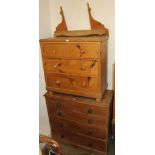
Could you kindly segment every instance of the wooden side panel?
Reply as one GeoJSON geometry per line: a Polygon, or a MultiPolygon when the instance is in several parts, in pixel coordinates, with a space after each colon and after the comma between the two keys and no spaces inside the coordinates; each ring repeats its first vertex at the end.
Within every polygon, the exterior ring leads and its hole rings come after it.
{"type": "Polygon", "coordinates": [[[107,82],[107,40],[103,40],[105,41],[102,41],[101,46],[101,93],[103,94],[105,91],[108,85],[107,82]]]}

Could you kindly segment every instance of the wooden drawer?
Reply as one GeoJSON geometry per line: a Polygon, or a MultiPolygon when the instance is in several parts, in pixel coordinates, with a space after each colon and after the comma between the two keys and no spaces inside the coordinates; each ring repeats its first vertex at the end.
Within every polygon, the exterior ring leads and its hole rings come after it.
{"type": "Polygon", "coordinates": [[[95,104],[91,105],[93,104],[89,103],[91,104],[87,103],[89,104],[84,104],[79,102],[78,104],[75,104],[75,111],[83,113],[90,115],[95,115],[104,116],[108,118],[108,108],[106,107],[98,106],[95,104]]]}
{"type": "Polygon", "coordinates": [[[71,102],[69,102],[63,99],[63,100],[46,97],[46,104],[49,111],[50,112],[52,108],[52,110],[56,110],[57,112],[57,110],[65,112],[72,111],[74,111],[75,107],[74,102],[69,101],[71,102]]]}
{"type": "Polygon", "coordinates": [[[93,77],[81,76],[67,75],[63,74],[50,73],[46,74],[47,89],[48,90],[64,93],[73,94],[82,95],[87,96],[87,94],[94,96],[96,95],[99,90],[98,85],[98,78],[93,77]]]}
{"type": "Polygon", "coordinates": [[[84,58],[92,58],[94,59],[99,57],[99,51],[100,46],[99,42],[85,42],[81,43],[77,42],[73,42],[65,43],[61,42],[55,43],[51,43],[45,42],[47,43],[42,43],[43,56],[47,58],[77,58],[75,59],[84,58]]]}
{"type": "Polygon", "coordinates": [[[63,73],[79,75],[94,76],[98,76],[99,72],[99,68],[97,67],[99,67],[98,62],[97,60],[82,60],[84,59],[79,60],[75,60],[61,59],[45,59],[44,66],[46,74],[47,73],[52,72],[59,73],[63,73]]]}
{"type": "Polygon", "coordinates": [[[97,151],[105,152],[106,154],[107,150],[107,141],[98,139],[96,138],[92,138],[85,136],[80,135],[67,132],[63,131],[61,133],[55,130],[52,130],[52,132],[53,138],[54,138],[60,142],[69,142],[78,146],[83,146],[93,150],[99,150],[97,151]]]}
{"type": "Polygon", "coordinates": [[[68,131],[71,133],[77,133],[83,135],[85,135],[91,137],[99,138],[103,139],[107,139],[108,137],[108,130],[105,128],[102,129],[98,128],[89,126],[91,125],[86,125],[78,123],[73,121],[62,119],[55,119],[50,123],[52,124],[52,128],[54,128],[56,130],[60,132],[65,131],[67,132],[68,131]]]}
{"type": "Polygon", "coordinates": [[[108,128],[108,120],[107,118],[103,116],[101,117],[93,115],[90,115],[90,116],[86,114],[79,113],[70,111],[65,112],[60,110],[57,110],[53,108],[49,109],[51,108],[48,109],[49,115],[49,119],[53,120],[52,121],[56,119],[64,119],[74,121],[78,123],[78,122],[82,123],[80,124],[89,125],[93,127],[102,128],[102,129],[104,128],[108,128]]]}

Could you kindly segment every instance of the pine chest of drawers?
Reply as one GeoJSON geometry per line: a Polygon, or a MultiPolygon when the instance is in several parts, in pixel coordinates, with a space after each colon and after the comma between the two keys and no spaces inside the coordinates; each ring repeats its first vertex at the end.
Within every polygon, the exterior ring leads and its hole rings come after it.
{"type": "Polygon", "coordinates": [[[102,95],[107,87],[107,43],[108,37],[76,37],[78,38],[72,37],[56,37],[58,38],[45,39],[41,39],[40,41],[44,71],[45,74],[46,86],[47,91],[54,92],[69,94],[77,95],[82,96],[96,98],[97,102],[101,100],[102,95]]]}
{"type": "Polygon", "coordinates": [[[102,100],[99,102],[97,102],[93,99],[89,99],[84,97],[77,97],[69,95],[55,94],[52,95],[48,93],[45,94],[46,101],[47,107],[52,133],[53,138],[60,142],[71,144],[88,150],[92,153],[93,153],[94,151],[95,155],[107,155],[108,150],[109,136],[109,131],[111,119],[111,109],[112,104],[113,92],[109,90],[106,90],[102,100]]]}

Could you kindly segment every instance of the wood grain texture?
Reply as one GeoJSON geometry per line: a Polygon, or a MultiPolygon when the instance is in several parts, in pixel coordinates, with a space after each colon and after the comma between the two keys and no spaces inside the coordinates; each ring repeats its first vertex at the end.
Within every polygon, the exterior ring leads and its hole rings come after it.
{"type": "Polygon", "coordinates": [[[109,36],[109,32],[108,29],[105,28],[105,26],[93,18],[91,14],[91,9],[89,5],[89,3],[87,3],[89,17],[91,29],[94,30],[102,30],[106,33],[104,33],[105,36],[109,36]]]}
{"type": "Polygon", "coordinates": [[[51,95],[48,93],[45,94],[46,101],[49,118],[50,123],[52,132],[51,130],[53,137],[60,142],[71,144],[76,146],[90,150],[93,152],[95,152],[107,155],[109,143],[110,129],[112,111],[111,106],[112,108],[113,91],[107,90],[103,96],[102,101],[98,102],[97,102],[93,99],[81,97],[76,97],[71,95],[59,94],[55,94],[51,95]]]}
{"type": "Polygon", "coordinates": [[[55,32],[67,31],[67,27],[64,15],[62,7],[60,7],[60,14],[62,18],[62,19],[61,23],[57,26],[55,32]]]}
{"type": "Polygon", "coordinates": [[[106,30],[105,29],[102,29],[98,30],[79,30],[65,31],[58,32],[54,33],[54,36],[57,37],[65,37],[63,36],[68,37],[79,37],[88,36],[92,36],[96,35],[103,36],[106,32],[106,30]]]}
{"type": "Polygon", "coordinates": [[[56,92],[76,95],[96,98],[97,102],[101,100],[102,95],[107,87],[107,40],[103,37],[96,37],[89,41],[90,37],[88,37],[83,40],[83,37],[74,38],[71,39],[68,37],[69,41],[67,41],[63,38],[59,37],[59,42],[57,38],[49,40],[40,40],[41,46],[42,56],[44,68],[45,77],[46,81],[46,87],[47,91],[51,91],[56,92]]]}

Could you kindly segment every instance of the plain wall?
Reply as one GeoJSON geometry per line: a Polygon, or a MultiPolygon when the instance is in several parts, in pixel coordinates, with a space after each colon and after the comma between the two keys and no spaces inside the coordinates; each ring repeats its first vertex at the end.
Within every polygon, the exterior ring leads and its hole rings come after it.
{"type": "MultiPolygon", "coordinates": [[[[45,93],[46,92],[45,85],[44,75],[42,62],[41,55],[41,51],[39,51],[39,130],[40,134],[49,135],[50,133],[50,127],[48,117],[47,110],[46,106],[45,99],[43,96],[45,93]]],[[[51,25],[50,14],[50,9],[49,0],[39,0],[39,38],[46,38],[51,37],[51,28],[50,23],[51,25]]]]}
{"type": "MultiPolygon", "coordinates": [[[[41,37],[42,37],[47,35],[47,37],[51,37],[54,32],[56,27],[61,21],[61,17],[59,13],[60,11],[60,6],[62,6],[64,13],[68,29],[71,30],[83,30],[90,29],[89,19],[88,15],[87,6],[87,2],[89,3],[92,10],[92,16],[97,20],[103,24],[109,29],[109,33],[108,54],[108,89],[112,89],[112,64],[114,63],[115,51],[115,20],[114,21],[115,13],[115,7],[114,0],[50,0],[47,2],[47,0],[39,0],[41,1],[40,6],[40,25],[42,25],[42,27],[40,31],[41,37]]],[[[43,96],[42,96],[45,91],[45,84],[43,72],[42,67],[42,63],[40,63],[40,133],[46,133],[50,134],[49,119],[48,121],[47,111],[45,105],[45,101],[43,96]]]]}

